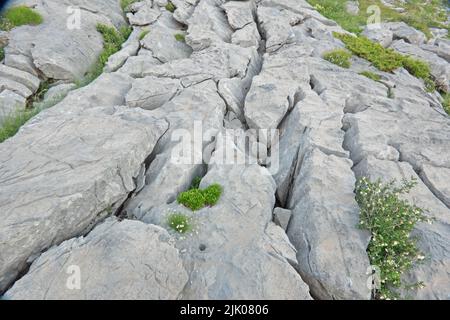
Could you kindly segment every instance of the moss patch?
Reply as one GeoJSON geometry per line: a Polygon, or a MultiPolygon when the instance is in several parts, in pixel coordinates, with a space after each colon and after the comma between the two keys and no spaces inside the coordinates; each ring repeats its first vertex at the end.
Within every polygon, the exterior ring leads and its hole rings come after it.
{"type": "Polygon", "coordinates": [[[104,48],[91,70],[87,73],[85,77],[77,82],[77,87],[82,87],[90,83],[98,77],[103,71],[103,69],[108,60],[110,56],[119,51],[121,48],[122,43],[126,41],[132,32],[132,28],[128,26],[124,26],[117,31],[114,27],[102,24],[97,24],[97,31],[102,34],[103,38],[103,46],[104,48]]]}
{"type": "Polygon", "coordinates": [[[181,42],[185,42],[185,35],[183,34],[175,34],[175,36],[174,36],[176,40],[181,42]]]}

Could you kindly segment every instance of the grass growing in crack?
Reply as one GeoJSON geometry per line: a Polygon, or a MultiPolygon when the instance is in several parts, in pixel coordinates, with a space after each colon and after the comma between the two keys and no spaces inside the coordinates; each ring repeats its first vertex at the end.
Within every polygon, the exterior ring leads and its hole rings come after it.
{"type": "Polygon", "coordinates": [[[5,54],[4,47],[0,47],[0,61],[3,61],[5,57],[5,54]]]}
{"type": "Polygon", "coordinates": [[[352,55],[349,51],[342,49],[338,49],[324,53],[323,58],[328,61],[339,66],[344,68],[348,68],[351,66],[350,59],[352,55]]]}
{"type": "Polygon", "coordinates": [[[434,91],[435,89],[434,82],[431,75],[428,63],[410,56],[403,55],[389,48],[385,48],[381,45],[372,41],[365,37],[361,36],[356,37],[348,34],[334,33],[334,36],[342,41],[346,46],[346,48],[356,55],[372,63],[377,68],[382,71],[391,72],[403,66],[412,75],[424,81],[427,91],[434,91]]]}
{"type": "Polygon", "coordinates": [[[359,12],[355,16],[346,11],[346,4],[347,0],[309,0],[307,1],[317,9],[321,14],[330,19],[335,21],[345,29],[356,34],[360,33],[367,24],[368,18],[374,14],[373,10],[368,12],[369,6],[376,5],[379,9],[382,22],[398,22],[402,21],[415,28],[425,33],[426,37],[431,37],[430,27],[449,28],[446,24],[447,17],[446,12],[446,7],[444,1],[440,0],[431,0],[429,1],[415,0],[406,1],[405,3],[397,2],[397,6],[402,7],[405,11],[402,13],[397,11],[382,4],[381,0],[359,0],[359,12]]]}
{"type": "Polygon", "coordinates": [[[393,99],[395,98],[395,95],[393,90],[392,87],[388,87],[387,96],[388,98],[393,99]]]}
{"type": "Polygon", "coordinates": [[[121,49],[121,45],[126,41],[132,32],[132,28],[128,26],[121,27],[118,31],[113,27],[107,25],[101,24],[97,24],[97,31],[102,34],[103,38],[103,50],[92,68],[86,75],[83,79],[76,81],[77,87],[82,87],[90,83],[102,74],[104,67],[108,60],[110,56],[117,52],[121,49]]]}
{"type": "Polygon", "coordinates": [[[20,127],[24,124],[34,116],[41,111],[36,108],[29,110],[21,110],[11,114],[4,119],[3,123],[0,128],[0,143],[13,136],[19,131],[20,127]]]}
{"type": "Polygon", "coordinates": [[[26,6],[17,6],[6,9],[1,15],[0,18],[0,30],[8,31],[16,27],[24,25],[38,25],[42,23],[43,19],[41,15],[37,12],[30,8],[26,6]]]}
{"type": "Polygon", "coordinates": [[[199,186],[201,179],[200,177],[196,177],[193,181],[189,190],[186,191],[179,194],[177,198],[178,203],[182,204],[186,207],[194,211],[199,210],[206,206],[212,206],[216,205],[222,193],[222,187],[218,184],[213,184],[204,189],[199,189],[199,186]]]}
{"type": "Polygon", "coordinates": [[[447,93],[443,95],[443,100],[442,105],[447,114],[450,115],[450,93],[447,93]]]}
{"type": "Polygon", "coordinates": [[[377,74],[370,71],[362,71],[364,72],[360,72],[359,74],[364,76],[375,81],[379,81],[381,78],[381,76],[377,74]]]}
{"type": "Polygon", "coordinates": [[[166,11],[167,9],[168,11],[173,13],[176,9],[176,7],[173,3],[169,1],[165,7],[166,11]]]}
{"type": "Polygon", "coordinates": [[[183,214],[179,213],[173,213],[168,216],[168,224],[170,228],[179,233],[185,233],[191,230],[192,229],[191,222],[189,217],[183,214]]]}
{"type": "Polygon", "coordinates": [[[180,34],[175,34],[174,36],[177,41],[181,42],[185,42],[185,35],[183,34],[178,33],[180,34]]]}
{"type": "Polygon", "coordinates": [[[145,37],[150,31],[151,30],[144,30],[140,33],[139,38],[139,40],[143,40],[145,37]]]}
{"type": "Polygon", "coordinates": [[[401,282],[401,276],[410,269],[414,263],[424,259],[424,257],[416,247],[416,239],[411,238],[411,233],[417,223],[426,220],[423,209],[410,204],[406,201],[399,198],[400,195],[409,193],[416,184],[416,180],[404,181],[399,187],[395,186],[395,181],[384,184],[379,180],[374,182],[365,177],[358,180],[356,187],[356,199],[360,208],[360,227],[369,230],[372,236],[367,250],[371,265],[380,268],[381,285],[374,297],[378,299],[393,299],[400,298],[395,289],[406,289],[414,286],[419,287],[423,285],[422,283],[407,285],[401,282]]]}

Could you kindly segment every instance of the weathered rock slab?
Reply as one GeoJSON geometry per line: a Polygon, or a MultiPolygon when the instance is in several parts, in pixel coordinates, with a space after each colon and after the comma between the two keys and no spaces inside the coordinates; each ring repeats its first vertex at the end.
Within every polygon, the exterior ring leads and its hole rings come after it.
{"type": "Polygon", "coordinates": [[[21,300],[25,299],[50,300],[65,300],[69,299],[94,300],[168,300],[177,299],[188,279],[188,275],[184,269],[178,250],[173,247],[169,234],[162,228],[136,221],[127,220],[119,222],[112,218],[97,227],[85,237],[70,239],[42,254],[32,265],[28,273],[22,278],[4,295],[4,299],[21,300]]]}
{"type": "Polygon", "coordinates": [[[124,96],[123,88],[130,88],[129,80],[119,75],[105,75],[89,86],[71,93],[58,105],[41,113],[21,128],[17,135],[0,144],[0,186],[2,190],[0,200],[0,290],[4,290],[26,265],[27,261],[43,250],[70,238],[81,234],[100,218],[108,213],[108,208],[122,202],[135,187],[133,178],[138,175],[141,165],[151,153],[156,143],[168,126],[166,121],[156,119],[141,109],[129,109],[125,107],[113,107],[124,96]],[[98,96],[101,89],[108,90],[106,94],[98,96]],[[95,107],[100,104],[107,107],[95,107]]]}

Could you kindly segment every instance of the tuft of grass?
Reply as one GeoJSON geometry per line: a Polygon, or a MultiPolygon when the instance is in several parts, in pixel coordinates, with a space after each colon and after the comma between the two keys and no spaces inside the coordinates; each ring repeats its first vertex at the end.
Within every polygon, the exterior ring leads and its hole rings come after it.
{"type": "Polygon", "coordinates": [[[450,93],[447,93],[443,95],[443,100],[442,105],[447,114],[450,115],[450,93]]]}
{"type": "Polygon", "coordinates": [[[4,47],[0,47],[0,61],[3,61],[5,57],[5,54],[4,47]]]}
{"type": "Polygon", "coordinates": [[[139,40],[143,40],[145,37],[150,31],[151,30],[144,30],[140,33],[139,38],[139,40]]]}
{"type": "Polygon", "coordinates": [[[20,127],[24,124],[34,116],[40,111],[37,108],[29,110],[21,110],[14,113],[5,118],[0,128],[0,143],[4,142],[7,139],[15,135],[19,131],[20,127]]]}
{"type": "Polygon", "coordinates": [[[182,34],[178,33],[180,34],[175,34],[175,36],[174,36],[176,40],[181,42],[185,42],[185,36],[186,35],[182,34]]]}
{"type": "Polygon", "coordinates": [[[177,213],[173,213],[168,216],[168,224],[170,228],[179,233],[185,233],[191,230],[192,228],[191,224],[190,219],[189,217],[183,214],[177,213]]]}
{"type": "Polygon", "coordinates": [[[140,0],[121,0],[120,3],[122,10],[125,12],[130,5],[140,0]]]}
{"type": "Polygon", "coordinates": [[[121,49],[121,45],[126,41],[132,32],[132,28],[128,26],[121,27],[118,31],[113,27],[107,25],[101,24],[97,24],[97,31],[102,34],[103,38],[103,50],[92,68],[86,75],[83,79],[77,81],[76,83],[78,88],[86,85],[90,83],[98,77],[103,71],[103,69],[108,60],[110,56],[117,52],[121,49]]]}
{"type": "Polygon", "coordinates": [[[374,293],[374,298],[381,299],[391,299],[400,298],[395,289],[406,289],[415,286],[423,286],[421,282],[411,285],[402,283],[401,276],[411,268],[413,264],[425,258],[416,247],[416,239],[411,238],[411,233],[418,222],[426,221],[431,222],[424,214],[424,210],[411,204],[399,198],[400,195],[409,193],[416,184],[415,180],[405,181],[397,188],[394,180],[384,185],[380,180],[374,182],[363,176],[356,184],[356,199],[360,208],[360,227],[369,230],[372,236],[367,250],[371,265],[379,267],[381,283],[374,293]]]}
{"type": "Polygon", "coordinates": [[[165,7],[168,11],[173,13],[176,9],[176,7],[173,3],[169,1],[165,7]]]}
{"type": "Polygon", "coordinates": [[[368,71],[362,71],[364,72],[360,72],[359,74],[364,76],[375,81],[379,81],[381,78],[381,76],[375,73],[368,71]]]}
{"type": "Polygon", "coordinates": [[[3,12],[0,18],[0,29],[3,30],[8,31],[15,27],[26,25],[38,25],[42,23],[43,19],[41,15],[37,12],[30,8],[26,6],[17,6],[9,8],[4,12],[3,12]]]}
{"type": "Polygon", "coordinates": [[[351,66],[350,59],[352,55],[349,51],[342,49],[338,49],[324,53],[323,58],[328,61],[339,66],[344,68],[348,68],[351,66]]]}
{"type": "Polygon", "coordinates": [[[177,198],[178,203],[182,204],[186,207],[194,211],[199,210],[206,206],[214,206],[218,201],[222,193],[222,187],[218,184],[213,184],[204,189],[199,189],[199,185],[201,180],[200,176],[193,179],[190,189],[186,191],[179,194],[177,198]]]}

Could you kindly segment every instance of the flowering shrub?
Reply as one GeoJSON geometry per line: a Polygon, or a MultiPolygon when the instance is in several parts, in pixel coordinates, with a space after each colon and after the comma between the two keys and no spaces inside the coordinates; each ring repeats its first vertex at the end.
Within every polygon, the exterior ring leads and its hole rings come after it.
{"type": "MultiPolygon", "coordinates": [[[[395,180],[383,185],[380,180],[373,182],[364,177],[357,182],[356,189],[356,199],[360,208],[360,227],[367,229],[371,232],[372,237],[367,250],[371,264],[380,268],[381,286],[376,293],[375,298],[382,299],[400,298],[394,289],[411,287],[401,283],[401,276],[412,267],[413,263],[425,259],[416,246],[416,241],[410,235],[416,223],[427,219],[424,214],[424,210],[410,204],[406,201],[399,198],[400,194],[407,194],[416,184],[416,180],[404,181],[399,187],[395,187],[395,180]]],[[[423,286],[422,282],[412,286],[423,286]]]]}

